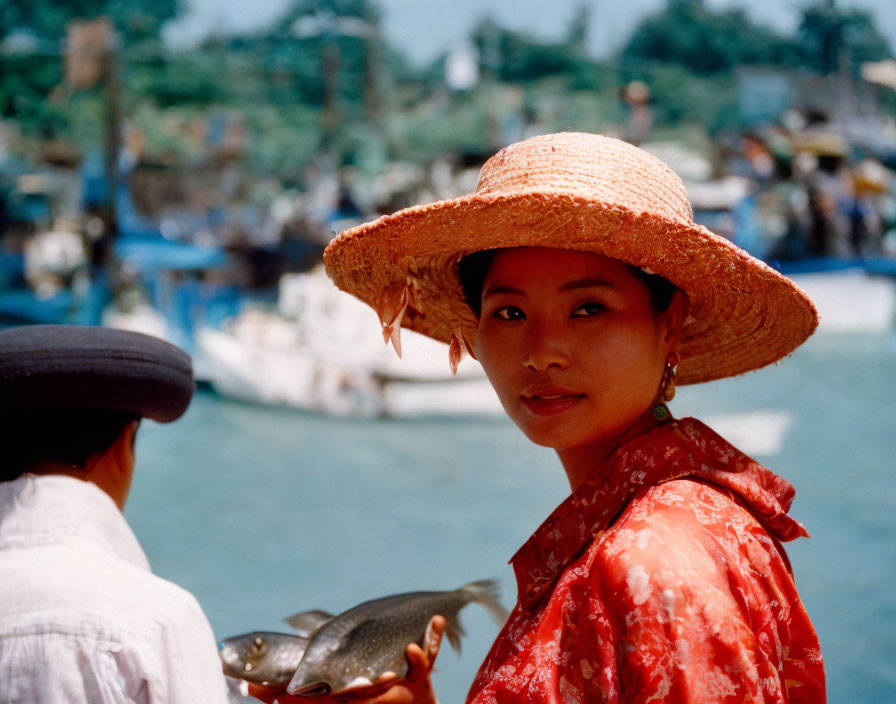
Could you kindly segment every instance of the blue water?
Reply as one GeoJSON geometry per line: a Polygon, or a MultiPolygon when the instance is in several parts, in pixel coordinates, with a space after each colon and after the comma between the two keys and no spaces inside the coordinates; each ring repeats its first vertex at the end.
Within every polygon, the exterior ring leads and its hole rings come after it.
{"type": "MultiPolygon", "coordinates": [[[[512,606],[516,590],[507,560],[567,493],[566,480],[552,452],[533,446],[506,420],[347,421],[226,401],[209,394],[199,394],[184,419],[170,426],[145,425],[138,440],[138,471],[126,513],[157,572],[195,593],[219,637],[259,629],[285,629],[279,619],[296,611],[319,607],[336,612],[369,598],[416,589],[449,589],[483,577],[501,578],[505,606],[512,606]]],[[[836,334],[816,335],[790,358],[773,367],[735,379],[682,389],[672,405],[675,414],[702,417],[767,409],[792,413],[794,419],[776,452],[756,457],[797,485],[797,498],[791,513],[807,526],[813,538],[788,544],[799,590],[819,633],[827,666],[830,702],[885,702],[896,689],[896,406],[896,347],[892,333],[836,334]]],[[[468,633],[460,658],[446,645],[437,662],[436,687],[443,704],[460,703],[497,629],[475,604],[461,614],[468,633]]]]}

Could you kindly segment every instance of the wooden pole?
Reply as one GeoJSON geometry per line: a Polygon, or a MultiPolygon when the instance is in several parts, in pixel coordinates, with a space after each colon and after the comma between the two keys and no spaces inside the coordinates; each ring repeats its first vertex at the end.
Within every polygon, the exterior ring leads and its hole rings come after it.
{"type": "Polygon", "coordinates": [[[103,77],[105,97],[104,154],[105,197],[103,219],[106,226],[106,233],[110,246],[118,233],[118,224],[116,203],[120,176],[118,162],[120,154],[121,135],[120,82],[117,63],[118,36],[113,30],[109,35],[104,56],[103,77]]]}

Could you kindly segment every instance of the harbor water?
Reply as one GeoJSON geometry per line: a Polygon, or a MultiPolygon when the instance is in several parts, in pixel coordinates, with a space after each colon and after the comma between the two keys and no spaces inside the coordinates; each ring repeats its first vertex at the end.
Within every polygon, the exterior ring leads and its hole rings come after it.
{"type": "MultiPolygon", "coordinates": [[[[210,393],[199,393],[185,417],[169,427],[145,423],[138,440],[138,469],[126,513],[156,572],[195,593],[219,638],[253,630],[288,630],[280,619],[297,611],[318,608],[338,612],[368,598],[421,589],[450,589],[475,579],[500,578],[504,605],[513,606],[516,588],[507,560],[569,491],[555,454],[530,444],[507,419],[491,417],[432,418],[354,421],[229,401],[210,393]]],[[[734,379],[681,389],[671,408],[678,415],[699,417],[797,487],[792,513],[813,536],[786,545],[798,587],[819,634],[827,667],[830,702],[855,704],[889,701],[896,690],[896,409],[896,341],[891,324],[826,326],[789,358],[769,368],[734,379]]],[[[436,690],[443,704],[460,703],[497,630],[481,607],[472,604],[461,615],[468,634],[459,657],[446,643],[437,663],[436,690]]],[[[853,323],[849,301],[839,300],[840,314],[853,323]]]]}

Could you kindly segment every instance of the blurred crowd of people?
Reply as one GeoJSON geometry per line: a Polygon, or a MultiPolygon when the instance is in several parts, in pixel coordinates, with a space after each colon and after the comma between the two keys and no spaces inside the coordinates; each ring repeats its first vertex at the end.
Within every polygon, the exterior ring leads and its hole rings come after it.
{"type": "Polygon", "coordinates": [[[799,129],[769,128],[763,132],[736,136],[720,142],[727,172],[749,179],[750,191],[745,204],[751,211],[731,238],[765,259],[790,261],[816,257],[859,258],[895,254],[896,201],[892,193],[892,172],[882,161],[851,144],[827,123],[817,117],[799,129]]]}

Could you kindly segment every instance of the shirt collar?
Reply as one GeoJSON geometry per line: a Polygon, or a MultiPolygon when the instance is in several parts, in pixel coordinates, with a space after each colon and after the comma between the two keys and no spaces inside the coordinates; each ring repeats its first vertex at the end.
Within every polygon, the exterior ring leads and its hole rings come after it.
{"type": "Polygon", "coordinates": [[[135,566],[149,571],[150,567],[146,556],[119,509],[108,495],[92,483],[64,475],[42,475],[26,474],[13,481],[0,483],[0,549],[21,548],[58,544],[72,540],[82,540],[135,566]]]}
{"type": "Polygon", "coordinates": [[[604,530],[638,490],[678,478],[694,476],[734,490],[771,533],[781,540],[790,540],[808,534],[802,526],[787,515],[795,491],[789,483],[741,453],[706,426],[691,417],[662,425],[626,443],[595,468],[593,472],[548,518],[511,559],[517,580],[519,604],[527,608],[535,604],[587,543],[604,530]]]}

